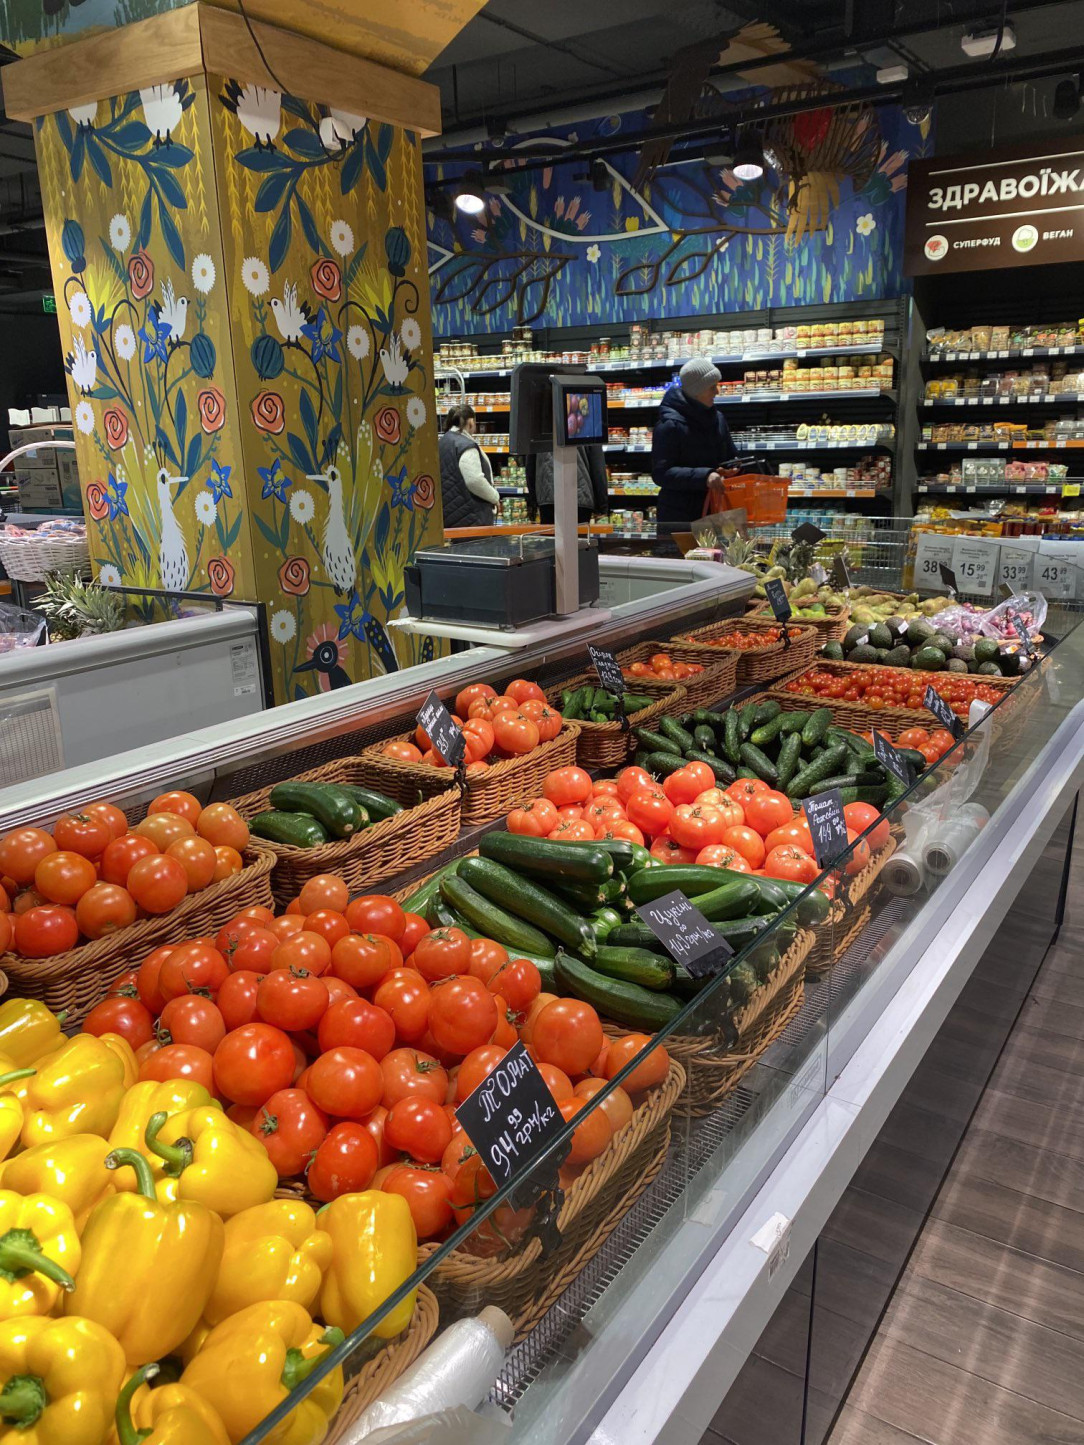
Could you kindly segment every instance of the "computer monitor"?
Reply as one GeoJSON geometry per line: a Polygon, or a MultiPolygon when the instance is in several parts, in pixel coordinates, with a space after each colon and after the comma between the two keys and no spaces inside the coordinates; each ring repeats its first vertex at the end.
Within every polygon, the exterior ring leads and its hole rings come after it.
{"type": "Polygon", "coordinates": [[[555,399],[554,407],[563,443],[569,446],[585,446],[605,443],[608,439],[607,416],[607,399],[605,385],[594,378],[586,377],[570,382],[554,378],[555,399]]]}

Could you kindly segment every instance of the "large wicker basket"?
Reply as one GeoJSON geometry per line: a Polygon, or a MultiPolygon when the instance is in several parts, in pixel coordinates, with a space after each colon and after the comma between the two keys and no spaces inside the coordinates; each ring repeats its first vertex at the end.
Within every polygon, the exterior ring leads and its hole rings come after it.
{"type": "MultiPolygon", "coordinates": [[[[656,719],[666,714],[680,713],[685,710],[686,690],[684,684],[679,685],[663,680],[635,679],[633,691],[657,698],[651,705],[628,715],[629,728],[623,729],[618,721],[601,723],[576,718],[575,724],[579,731],[576,746],[576,759],[582,767],[590,769],[617,768],[626,763],[637,745],[632,727],[651,727],[656,719]]],[[[594,675],[582,674],[547,690],[547,698],[557,706],[560,702],[562,691],[568,689],[574,690],[585,685],[598,685],[594,675]]]]}
{"type": "Polygon", "coordinates": [[[819,975],[829,970],[852,945],[873,914],[870,900],[881,874],[897,848],[897,840],[893,835],[883,848],[873,855],[865,868],[847,882],[842,893],[833,903],[826,920],[817,930],[815,940],[806,962],[806,975],[819,975]]]}
{"type": "MultiPolygon", "coordinates": [[[[737,681],[743,684],[773,680],[811,663],[822,640],[814,627],[789,623],[790,646],[785,648],[782,640],[766,642],[763,646],[737,650],[737,681]]],[[[679,636],[677,641],[702,645],[736,632],[744,634],[765,634],[777,627],[775,623],[746,615],[736,619],[725,619],[679,636]]]]}
{"type": "MultiPolygon", "coordinates": [[[[727,698],[735,690],[738,653],[676,641],[658,642],[648,641],[639,643],[618,653],[617,660],[624,669],[638,662],[646,662],[656,653],[669,653],[675,661],[700,664],[704,671],[681,679],[678,684],[686,691],[686,706],[688,710],[707,708],[727,698]]],[[[628,687],[635,691],[641,682],[651,678],[628,678],[628,687]]]]}
{"type": "MultiPolygon", "coordinates": [[[[404,811],[369,827],[347,839],[334,840],[316,848],[302,848],[261,839],[261,844],[275,853],[272,886],[276,900],[283,905],[299,893],[304,884],[317,874],[332,873],[344,879],[352,895],[366,892],[408,868],[435,856],[452,844],[460,832],[461,796],[450,771],[425,769],[436,774],[442,790],[419,801],[419,791],[410,778],[377,776],[377,770],[367,757],[342,758],[300,775],[299,781],[352,784],[381,791],[404,806],[404,811]]],[[[237,798],[232,803],[247,821],[270,807],[271,786],[237,798]]]]}
{"type": "MultiPolygon", "coordinates": [[[[499,820],[511,809],[540,795],[546,775],[552,770],[575,762],[579,729],[576,723],[564,725],[556,738],[540,745],[527,755],[500,760],[475,777],[468,777],[461,807],[463,825],[468,827],[499,820]]],[[[430,798],[447,787],[448,772],[423,764],[389,757],[381,751],[388,741],[411,741],[413,734],[400,734],[364,749],[359,758],[368,768],[368,786],[401,797],[400,788],[409,787],[430,798]]]]}
{"type": "Polygon", "coordinates": [[[183,899],[169,914],[142,919],[125,929],[51,957],[33,960],[11,953],[0,955],[0,966],[7,973],[18,996],[40,1000],[55,1012],[67,1011],[66,1026],[78,1025],[121,973],[137,966],[150,951],[165,943],[215,933],[244,907],[272,904],[271,873],[276,856],[255,838],[245,850],[243,870],[183,899]]]}
{"type": "MultiPolygon", "coordinates": [[[[799,620],[802,626],[811,626],[818,632],[820,645],[831,640],[842,640],[848,631],[850,614],[849,608],[844,607],[822,618],[816,617],[804,617],[799,620]]],[[[757,620],[771,620],[772,616],[770,604],[763,600],[746,615],[757,620]]]]}
{"type": "Polygon", "coordinates": [[[418,1287],[416,1306],[408,1328],[395,1339],[384,1344],[346,1384],[343,1401],[331,1424],[326,1440],[327,1445],[335,1445],[344,1438],[363,1412],[381,1396],[418,1358],[436,1333],[439,1320],[439,1310],[435,1296],[424,1284],[418,1287]]]}

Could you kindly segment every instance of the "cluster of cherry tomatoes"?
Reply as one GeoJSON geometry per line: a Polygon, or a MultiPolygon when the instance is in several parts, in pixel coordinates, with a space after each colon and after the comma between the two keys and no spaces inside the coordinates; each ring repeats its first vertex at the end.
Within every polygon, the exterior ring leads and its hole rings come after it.
{"type": "Polygon", "coordinates": [[[126,815],[115,805],[100,801],[56,820],[52,833],[37,827],[19,827],[0,838],[0,953],[10,950],[29,958],[43,958],[67,951],[84,939],[96,940],[134,923],[139,917],[170,913],[185,897],[241,870],[250,829],[233,807],[220,803],[204,807],[193,794],[176,790],[154,798],[144,819],[130,828],[126,815]]]}
{"type": "MultiPolygon", "coordinates": [[[[433,929],[386,894],[349,898],[346,884],[333,874],[310,880],[280,917],[260,906],[245,908],[214,937],[159,947],[121,979],[85,1019],[85,1032],[122,1034],[136,1051],[141,1080],[195,1079],[228,1106],[228,1115],[262,1141],[281,1178],[302,1177],[320,1201],[373,1187],[404,1196],[421,1239],[437,1238],[462,1221],[495,1189],[453,1112],[520,1039],[532,1054],[566,1121],[577,1118],[604,1083],[651,1044],[644,1034],[609,1041],[592,1006],[544,992],[538,968],[488,939],[471,939],[458,928],[433,929]]],[[[563,1175],[569,1184],[630,1120],[636,1096],[665,1079],[670,1059],[658,1045],[637,1065],[628,1082],[576,1126],[563,1175]]],[[[477,1248],[497,1239],[483,1231],[477,1248]]]]}
{"type": "Polygon", "coordinates": [[[786,685],[786,691],[833,700],[857,702],[874,711],[890,707],[918,710],[922,708],[927,687],[932,685],[958,716],[966,720],[971,702],[977,699],[994,705],[1001,700],[1004,692],[966,674],[923,672],[909,669],[863,665],[850,671],[836,672],[820,666],[811,669],[786,685]]]}
{"type": "MultiPolygon", "coordinates": [[[[488,683],[473,684],[460,691],[455,700],[453,720],[462,731],[466,744],[467,775],[476,775],[486,769],[492,762],[529,753],[541,744],[556,738],[563,724],[562,716],[547,700],[544,692],[537,684],[524,679],[515,679],[501,695],[488,683]]],[[[384,755],[404,761],[423,763],[439,768],[448,766],[441,754],[435,750],[426,731],[419,725],[412,740],[393,740],[382,748],[384,755]]]]}
{"type": "Polygon", "coordinates": [[[673,659],[668,653],[655,653],[645,662],[635,662],[622,669],[625,678],[657,678],[667,680],[680,680],[704,672],[704,665],[673,659]]]}
{"type": "MultiPolygon", "coordinates": [[[[719,637],[696,639],[699,645],[705,645],[722,649],[735,649],[745,651],[758,650],[781,643],[783,636],[783,628],[778,626],[770,626],[755,630],[737,628],[719,637]]],[[[788,630],[790,636],[794,641],[803,635],[800,628],[792,627],[788,630]]]]}

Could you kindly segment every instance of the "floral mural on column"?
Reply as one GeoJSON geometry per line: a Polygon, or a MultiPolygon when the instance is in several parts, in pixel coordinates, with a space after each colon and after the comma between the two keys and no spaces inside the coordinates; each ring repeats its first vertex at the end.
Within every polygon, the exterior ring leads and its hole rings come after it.
{"type": "Polygon", "coordinates": [[[273,660],[282,694],[290,698],[340,686],[432,656],[432,640],[397,639],[386,623],[404,610],[403,568],[418,545],[441,539],[419,142],[408,132],[270,90],[212,76],[212,114],[241,423],[248,472],[260,595],[269,605],[273,660]]]}
{"type": "Polygon", "coordinates": [[[47,115],[36,124],[37,152],[79,466],[95,571],[104,583],[254,597],[236,417],[231,415],[234,384],[217,212],[206,182],[212,166],[207,90],[201,78],[148,88],[47,115]]]}

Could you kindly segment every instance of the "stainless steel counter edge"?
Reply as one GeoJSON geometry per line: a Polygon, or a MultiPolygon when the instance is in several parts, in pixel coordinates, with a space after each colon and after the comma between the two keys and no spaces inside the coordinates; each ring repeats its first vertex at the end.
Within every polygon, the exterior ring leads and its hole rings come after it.
{"type": "MultiPolygon", "coordinates": [[[[294,749],[396,715],[420,704],[433,688],[449,689],[484,676],[487,669],[496,675],[512,676],[585,649],[583,638],[560,640],[510,655],[496,648],[476,648],[310,698],[62,772],[51,778],[38,778],[0,790],[0,830],[46,820],[95,796],[118,794],[133,796],[170,784],[191,784],[218,771],[294,749]]],[[[635,557],[607,559],[607,573],[661,585],[661,592],[611,607],[612,619],[600,627],[594,641],[618,647],[648,629],[680,621],[690,614],[720,604],[738,604],[753,591],[753,576],[721,564],[635,557]]]]}

